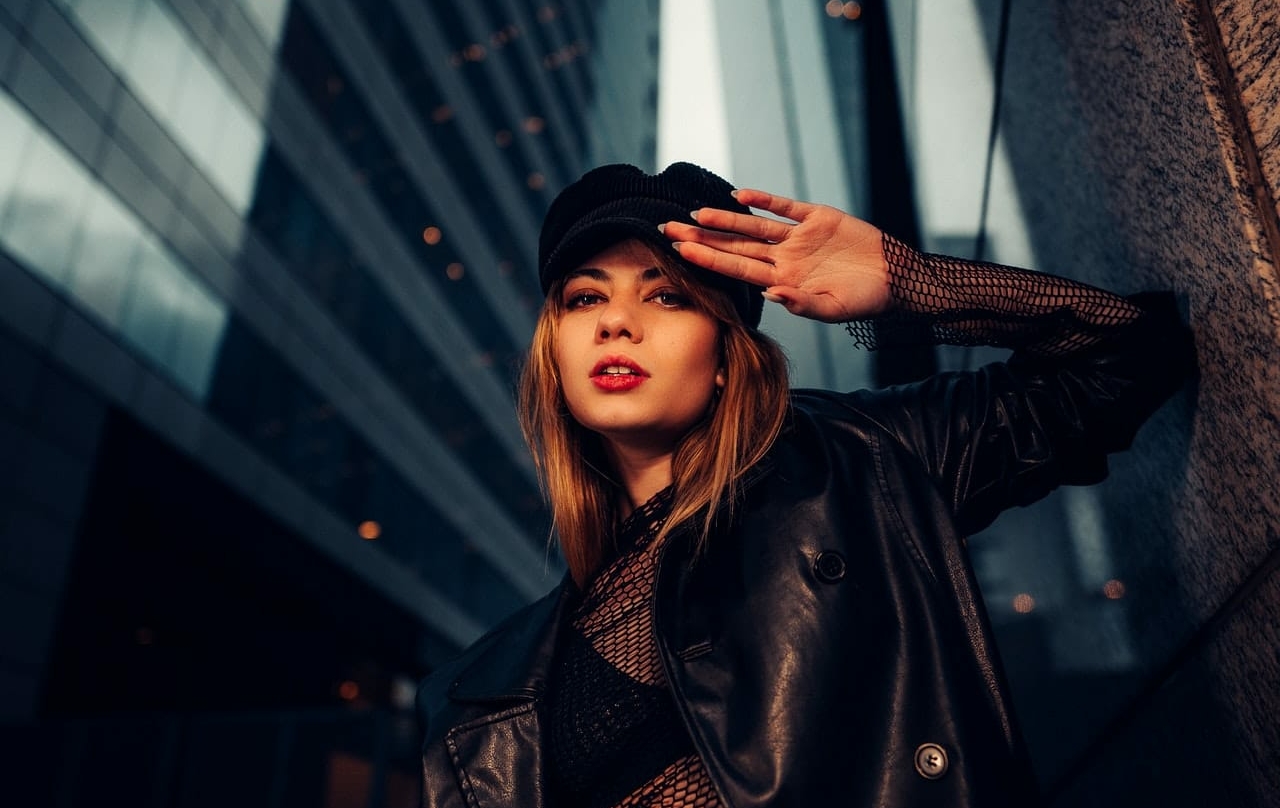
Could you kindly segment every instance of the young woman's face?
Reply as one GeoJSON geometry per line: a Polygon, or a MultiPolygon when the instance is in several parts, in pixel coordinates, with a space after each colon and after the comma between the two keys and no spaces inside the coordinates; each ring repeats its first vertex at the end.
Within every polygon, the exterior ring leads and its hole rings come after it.
{"type": "Polygon", "coordinates": [[[650,248],[637,240],[628,240],[606,249],[569,274],[561,293],[563,308],[556,335],[555,357],[567,406],[577,422],[608,439],[661,451],[672,450],[678,440],[708,412],[716,386],[724,382],[720,367],[719,324],[709,315],[696,309],[670,279],[650,248]]]}

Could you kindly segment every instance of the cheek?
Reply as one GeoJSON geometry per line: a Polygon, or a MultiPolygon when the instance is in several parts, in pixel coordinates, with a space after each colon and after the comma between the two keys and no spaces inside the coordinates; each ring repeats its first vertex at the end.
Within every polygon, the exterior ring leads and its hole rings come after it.
{"type": "Polygon", "coordinates": [[[589,383],[584,374],[578,366],[581,362],[575,363],[575,352],[566,346],[567,342],[562,339],[553,343],[550,355],[557,385],[562,399],[569,409],[571,413],[575,413],[575,404],[581,400],[585,389],[589,383]]]}
{"type": "Polygon", "coordinates": [[[553,366],[562,385],[572,364],[573,353],[570,347],[573,343],[562,322],[552,337],[550,355],[553,366]]]}
{"type": "Polygon", "coordinates": [[[697,346],[696,350],[692,352],[689,361],[690,366],[700,378],[706,378],[708,384],[714,384],[716,376],[720,373],[723,366],[722,350],[717,329],[711,328],[695,335],[691,343],[697,346]]]}

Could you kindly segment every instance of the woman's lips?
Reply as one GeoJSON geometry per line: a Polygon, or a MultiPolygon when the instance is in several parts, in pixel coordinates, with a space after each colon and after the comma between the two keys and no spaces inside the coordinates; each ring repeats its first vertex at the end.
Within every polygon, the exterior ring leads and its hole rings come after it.
{"type": "Polygon", "coordinates": [[[633,389],[644,382],[648,375],[639,365],[632,361],[623,357],[609,357],[597,363],[591,373],[591,379],[594,385],[603,390],[610,391],[621,391],[633,389]]]}
{"type": "Polygon", "coordinates": [[[592,376],[591,380],[594,385],[603,390],[610,391],[622,391],[636,388],[645,381],[647,377],[629,372],[625,373],[610,373],[606,372],[592,376]]]}

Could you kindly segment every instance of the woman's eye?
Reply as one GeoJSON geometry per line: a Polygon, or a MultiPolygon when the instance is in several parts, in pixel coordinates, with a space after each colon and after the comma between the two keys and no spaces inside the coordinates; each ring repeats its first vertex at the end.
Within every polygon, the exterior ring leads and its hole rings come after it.
{"type": "Polygon", "coordinates": [[[664,291],[656,293],[652,298],[662,306],[670,308],[683,308],[689,306],[689,301],[688,297],[678,292],[670,291],[664,291]]]}
{"type": "Polygon", "coordinates": [[[567,309],[572,310],[581,308],[603,301],[603,296],[592,292],[577,292],[568,296],[565,304],[567,309]]]}

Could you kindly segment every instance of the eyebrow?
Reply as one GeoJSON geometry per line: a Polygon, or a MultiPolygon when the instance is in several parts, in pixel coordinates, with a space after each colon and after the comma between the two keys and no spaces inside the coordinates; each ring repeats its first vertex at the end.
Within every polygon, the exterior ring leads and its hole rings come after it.
{"type": "MultiPolygon", "coordinates": [[[[611,281],[611,275],[607,270],[591,267],[584,267],[569,271],[565,277],[566,283],[576,278],[583,277],[602,282],[611,281]]],[[[641,275],[641,280],[646,282],[665,277],[664,269],[655,266],[644,270],[641,275]]]]}

